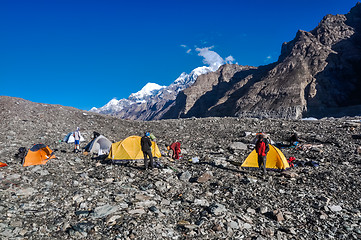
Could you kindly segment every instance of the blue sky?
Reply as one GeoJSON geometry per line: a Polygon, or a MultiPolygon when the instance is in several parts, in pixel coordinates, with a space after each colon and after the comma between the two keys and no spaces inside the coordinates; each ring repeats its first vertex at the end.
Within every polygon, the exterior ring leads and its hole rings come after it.
{"type": "Polygon", "coordinates": [[[61,0],[46,0],[42,1],[26,0],[0,0],[0,95],[19,97],[36,102],[65,105],[87,110],[93,107],[101,107],[113,98],[127,98],[131,93],[139,91],[146,83],[153,82],[162,85],[169,85],[183,72],[190,73],[194,68],[205,65],[203,58],[196,49],[209,49],[225,59],[232,55],[235,64],[256,66],[263,65],[276,61],[280,53],[282,43],[293,39],[299,29],[309,31],[316,27],[325,14],[345,14],[356,4],[356,0],[252,1],[230,0],[215,1],[211,0],[124,1],[102,0],[95,1],[61,0]]]}

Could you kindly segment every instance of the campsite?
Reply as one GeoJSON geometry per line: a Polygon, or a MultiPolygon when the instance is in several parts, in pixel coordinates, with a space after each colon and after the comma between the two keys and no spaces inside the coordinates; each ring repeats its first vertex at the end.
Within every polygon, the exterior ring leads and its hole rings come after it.
{"type": "Polygon", "coordinates": [[[311,120],[284,120],[248,118],[197,118],[151,121],[147,122],[124,120],[61,106],[33,103],[20,99],[1,97],[0,162],[8,165],[0,168],[1,191],[0,218],[0,238],[5,239],[313,239],[361,239],[361,207],[360,176],[361,156],[359,150],[361,140],[351,136],[361,134],[361,119],[350,118],[311,120]],[[121,141],[131,136],[142,136],[145,131],[150,131],[155,135],[161,157],[156,159],[160,166],[152,171],[143,171],[142,160],[116,163],[105,159],[100,160],[96,158],[99,148],[90,154],[73,153],[73,145],[62,141],[68,133],[73,131],[79,125],[85,141],[81,142],[81,148],[91,141],[93,131],[97,131],[108,140],[107,144],[113,146],[112,151],[121,146],[121,141]],[[294,157],[300,165],[281,171],[269,170],[265,179],[258,169],[240,168],[241,164],[251,154],[254,135],[264,131],[276,142],[286,142],[292,133],[297,132],[300,138],[300,147],[279,148],[285,158],[294,157]],[[16,154],[20,147],[32,148],[36,144],[44,144],[52,150],[55,157],[40,165],[24,166],[16,154]],[[170,161],[165,155],[165,144],[178,140],[182,145],[182,160],[170,161]],[[199,163],[193,163],[189,160],[198,157],[199,163]]]}

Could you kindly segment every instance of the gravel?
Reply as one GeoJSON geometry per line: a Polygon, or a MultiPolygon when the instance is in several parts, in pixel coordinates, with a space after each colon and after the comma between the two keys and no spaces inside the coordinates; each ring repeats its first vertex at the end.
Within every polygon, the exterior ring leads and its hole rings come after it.
{"type": "Polygon", "coordinates": [[[361,139],[353,139],[351,135],[360,134],[361,120],[356,118],[325,119],[310,121],[290,121],[270,119],[215,118],[166,120],[146,122],[122,120],[62,106],[32,103],[21,99],[0,97],[0,116],[2,120],[0,140],[0,161],[7,163],[7,167],[0,168],[0,238],[7,239],[223,239],[361,239],[361,208],[360,173],[361,157],[356,151],[361,144],[361,139]],[[182,160],[171,161],[165,156],[156,160],[161,166],[151,171],[144,171],[142,161],[123,164],[113,164],[109,161],[98,159],[93,156],[72,153],[73,145],[58,141],[79,125],[86,140],[90,140],[93,131],[97,131],[113,141],[119,141],[130,135],[142,135],[146,130],[153,133],[162,152],[166,151],[164,144],[178,140],[182,145],[182,160]],[[286,148],[282,150],[287,158],[293,156],[297,161],[307,163],[313,161],[318,163],[317,167],[308,163],[282,172],[268,171],[265,179],[259,170],[240,169],[240,165],[251,151],[252,141],[256,132],[267,132],[275,142],[286,142],[293,132],[297,132],[303,144],[310,144],[307,149],[286,148]],[[54,151],[57,158],[49,161],[44,165],[22,167],[21,162],[15,155],[20,147],[28,148],[37,143],[47,144],[54,151]],[[192,163],[191,158],[199,158],[199,163],[192,163]]]}

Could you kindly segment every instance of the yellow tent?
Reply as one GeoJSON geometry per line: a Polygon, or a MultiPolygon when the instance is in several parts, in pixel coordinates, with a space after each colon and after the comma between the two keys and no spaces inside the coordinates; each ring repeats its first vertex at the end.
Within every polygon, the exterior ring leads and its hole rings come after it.
{"type": "MultiPolygon", "coordinates": [[[[144,159],[143,153],[141,149],[141,137],[139,136],[131,136],[119,142],[115,143],[112,144],[108,158],[114,160],[137,160],[144,159]]],[[[160,158],[161,154],[159,149],[156,143],[152,141],[152,153],[153,157],[160,158]]]]}
{"type": "MultiPolygon", "coordinates": [[[[270,144],[269,147],[269,151],[267,155],[266,164],[266,168],[269,169],[285,169],[290,167],[284,155],[279,149],[274,146],[270,144]]],[[[242,167],[249,167],[258,168],[258,156],[255,150],[253,150],[246,159],[241,166],[242,167]]]]}

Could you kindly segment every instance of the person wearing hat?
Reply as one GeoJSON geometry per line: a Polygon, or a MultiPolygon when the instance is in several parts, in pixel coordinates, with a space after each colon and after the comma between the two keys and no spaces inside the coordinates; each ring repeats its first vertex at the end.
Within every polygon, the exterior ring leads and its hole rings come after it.
{"type": "Polygon", "coordinates": [[[75,147],[74,145],[74,151],[75,153],[79,152],[80,144],[80,137],[81,139],[80,129],[78,126],[76,130],[73,134],[75,147]]]}
{"type": "Polygon", "coordinates": [[[143,152],[144,158],[144,162],[145,170],[149,169],[147,168],[153,169],[153,158],[151,150],[152,142],[151,144],[150,134],[149,132],[145,132],[144,136],[141,139],[141,149],[143,152]],[[148,156],[150,161],[150,166],[148,166],[148,156]]]}

